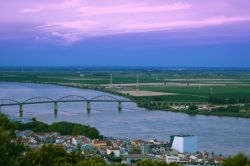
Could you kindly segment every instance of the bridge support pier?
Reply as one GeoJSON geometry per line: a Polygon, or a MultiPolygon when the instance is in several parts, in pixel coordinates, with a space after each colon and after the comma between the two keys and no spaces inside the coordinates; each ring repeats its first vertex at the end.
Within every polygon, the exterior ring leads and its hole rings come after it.
{"type": "Polygon", "coordinates": [[[91,105],[89,99],[87,102],[87,113],[90,114],[91,110],[91,105]]]}
{"type": "Polygon", "coordinates": [[[23,117],[23,104],[20,104],[19,107],[19,116],[22,117],[23,117]]]}
{"type": "Polygon", "coordinates": [[[118,112],[121,112],[122,110],[122,102],[120,101],[118,101],[118,112]]]}
{"type": "Polygon", "coordinates": [[[58,112],[58,102],[54,102],[54,118],[57,118],[58,112]]]}

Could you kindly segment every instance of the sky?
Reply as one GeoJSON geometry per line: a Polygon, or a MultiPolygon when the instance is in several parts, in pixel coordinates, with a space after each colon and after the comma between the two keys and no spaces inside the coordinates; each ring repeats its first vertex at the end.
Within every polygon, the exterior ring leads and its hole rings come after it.
{"type": "Polygon", "coordinates": [[[250,67],[250,0],[245,0],[136,0],[52,0],[35,1],[33,0],[0,0],[0,66],[150,66],[187,67],[250,67]]]}

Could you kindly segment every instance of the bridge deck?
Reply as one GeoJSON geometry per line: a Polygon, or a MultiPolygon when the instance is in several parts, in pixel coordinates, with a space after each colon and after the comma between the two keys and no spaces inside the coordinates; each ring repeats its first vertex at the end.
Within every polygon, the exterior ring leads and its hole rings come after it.
{"type": "Polygon", "coordinates": [[[116,100],[118,101],[112,100],[69,100],[65,101],[67,100],[62,101],[58,100],[58,101],[56,100],[54,101],[47,101],[31,102],[24,102],[14,103],[4,104],[0,104],[0,106],[12,106],[25,105],[40,104],[44,104],[59,103],[65,103],[80,102],[99,102],[106,103],[115,102],[113,103],[124,102],[122,103],[127,102],[132,102],[134,101],[122,100],[116,100]]]}
{"type": "MultiPolygon", "coordinates": [[[[83,102],[92,102],[90,103],[97,102],[107,103],[114,102],[118,102],[116,103],[123,102],[134,102],[130,100],[125,98],[118,98],[111,96],[106,95],[96,96],[92,98],[87,99],[87,98],[80,96],[73,95],[69,95],[58,99],[54,99],[56,100],[46,97],[33,97],[29,99],[20,102],[16,100],[8,99],[0,99],[0,107],[3,106],[13,106],[22,105],[41,104],[60,103],[64,103],[83,102]]],[[[180,102],[162,101],[152,101],[153,103],[160,104],[184,104],[207,104],[207,102],[180,102]]]]}

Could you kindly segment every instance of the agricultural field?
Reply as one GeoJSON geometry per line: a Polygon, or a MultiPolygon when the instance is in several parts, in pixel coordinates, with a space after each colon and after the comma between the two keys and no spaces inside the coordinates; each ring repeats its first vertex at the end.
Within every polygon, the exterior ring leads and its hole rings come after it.
{"type": "Polygon", "coordinates": [[[147,87],[140,87],[142,90],[158,92],[174,93],[178,94],[174,96],[161,96],[157,98],[161,98],[164,100],[171,100],[186,101],[184,100],[204,101],[211,97],[220,98],[230,98],[239,99],[243,98],[248,99],[250,100],[250,85],[239,85],[231,84],[233,85],[215,86],[168,86],[161,86],[151,87],[153,86],[147,87]]]}
{"type": "Polygon", "coordinates": [[[21,82],[44,83],[57,84],[78,87],[87,87],[105,89],[112,92],[116,92],[133,96],[139,99],[144,99],[148,101],[159,101],[204,102],[208,102],[210,98],[230,99],[246,101],[250,99],[250,69],[237,69],[195,68],[164,68],[148,67],[128,68],[116,67],[112,68],[98,67],[92,68],[74,67],[34,68],[6,68],[0,68],[0,81],[21,82]],[[136,92],[137,87],[141,93],[136,92]],[[137,81],[137,74],[138,76],[138,84],[137,81]]]}

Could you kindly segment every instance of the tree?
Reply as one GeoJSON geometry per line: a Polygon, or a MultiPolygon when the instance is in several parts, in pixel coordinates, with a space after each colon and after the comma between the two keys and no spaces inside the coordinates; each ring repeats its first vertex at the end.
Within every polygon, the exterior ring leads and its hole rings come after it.
{"type": "Polygon", "coordinates": [[[192,110],[197,110],[199,108],[195,105],[190,105],[189,108],[189,110],[194,111],[192,110]]]}
{"type": "Polygon", "coordinates": [[[25,124],[21,123],[16,123],[18,131],[19,130],[31,130],[35,132],[58,132],[63,135],[83,135],[92,139],[95,138],[102,138],[99,131],[96,128],[80,124],[73,123],[67,122],[62,122],[54,123],[51,125],[49,125],[45,123],[34,120],[32,122],[26,123],[25,124]]]}
{"type": "Polygon", "coordinates": [[[24,151],[24,147],[22,144],[16,143],[12,141],[15,137],[15,133],[14,132],[16,127],[14,123],[10,122],[8,118],[5,115],[1,114],[0,115],[0,165],[4,165],[2,166],[9,165],[15,165],[16,160],[17,156],[22,155],[20,154],[24,151]]]}
{"type": "Polygon", "coordinates": [[[18,165],[21,166],[35,166],[33,165],[43,166],[70,165],[74,165],[76,164],[84,158],[81,158],[80,154],[76,153],[66,153],[66,152],[63,147],[59,146],[50,145],[44,146],[41,149],[37,150],[32,150],[28,152],[24,155],[18,158],[18,165]]]}
{"type": "Polygon", "coordinates": [[[91,158],[93,159],[83,160],[81,161],[76,164],[76,166],[106,166],[106,165],[103,159],[99,158],[91,158]]]}
{"type": "Polygon", "coordinates": [[[72,135],[85,135],[84,130],[82,126],[78,125],[79,126],[74,126],[72,129],[72,135]]]}
{"type": "Polygon", "coordinates": [[[157,161],[151,160],[142,160],[137,162],[137,166],[180,166],[178,164],[174,163],[167,164],[166,162],[157,161]]]}
{"type": "Polygon", "coordinates": [[[244,154],[240,153],[238,154],[234,157],[230,157],[224,160],[223,164],[221,165],[224,166],[250,166],[250,160],[248,160],[246,156],[244,154]]]}

